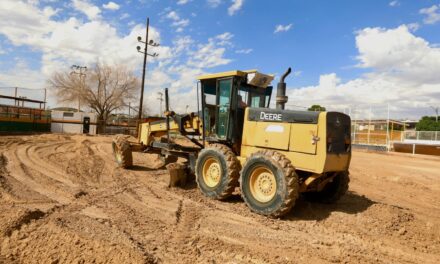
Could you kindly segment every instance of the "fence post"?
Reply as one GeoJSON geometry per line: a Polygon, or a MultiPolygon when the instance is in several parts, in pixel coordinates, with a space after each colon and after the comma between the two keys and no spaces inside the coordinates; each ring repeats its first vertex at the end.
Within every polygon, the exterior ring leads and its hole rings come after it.
{"type": "Polygon", "coordinates": [[[435,141],[439,140],[437,139],[438,131],[435,131],[435,141]]]}
{"type": "Polygon", "coordinates": [[[416,154],[415,153],[415,144],[413,142],[413,148],[412,155],[416,154]]]}

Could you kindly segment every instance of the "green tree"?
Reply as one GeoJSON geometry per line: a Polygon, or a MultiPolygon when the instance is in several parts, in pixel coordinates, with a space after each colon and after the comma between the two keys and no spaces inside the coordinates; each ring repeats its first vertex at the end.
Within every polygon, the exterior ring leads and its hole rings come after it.
{"type": "Polygon", "coordinates": [[[420,119],[416,126],[416,130],[419,131],[440,131],[440,122],[436,122],[436,117],[430,116],[423,116],[422,119],[420,119]]]}
{"type": "Polygon", "coordinates": [[[309,110],[307,111],[326,111],[326,108],[322,106],[318,105],[313,105],[307,109],[309,110]]]}

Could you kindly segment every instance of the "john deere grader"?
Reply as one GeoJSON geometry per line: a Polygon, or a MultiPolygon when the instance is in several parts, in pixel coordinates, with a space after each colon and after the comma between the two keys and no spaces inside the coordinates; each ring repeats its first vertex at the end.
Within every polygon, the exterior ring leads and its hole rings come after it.
{"type": "Polygon", "coordinates": [[[288,98],[285,94],[286,88],[285,78],[291,71],[290,67],[281,77],[277,87],[276,109],[269,108],[272,91],[273,76],[260,73],[256,71],[232,71],[206,75],[199,77],[197,104],[200,109],[195,113],[179,115],[169,110],[168,89],[165,90],[166,118],[140,124],[138,134],[138,144],[130,143],[119,136],[113,141],[113,149],[118,165],[125,168],[132,166],[132,151],[159,154],[165,162],[176,162],[179,156],[188,172],[194,175],[200,191],[209,198],[221,200],[228,198],[238,186],[244,201],[253,212],[272,217],[279,217],[288,213],[301,193],[305,199],[325,203],[336,202],[348,190],[349,178],[348,170],[351,158],[350,117],[342,113],[330,112],[293,111],[284,109],[288,98]],[[176,143],[170,139],[170,132],[185,137],[192,142],[191,146],[176,143]]]}

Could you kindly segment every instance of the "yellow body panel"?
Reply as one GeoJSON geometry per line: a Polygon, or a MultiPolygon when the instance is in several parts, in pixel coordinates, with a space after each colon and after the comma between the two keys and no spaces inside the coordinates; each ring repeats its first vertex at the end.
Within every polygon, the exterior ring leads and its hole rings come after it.
{"type": "MultiPolygon", "coordinates": [[[[295,152],[291,152],[287,150],[276,150],[280,153],[284,154],[292,163],[295,168],[301,170],[319,173],[323,172],[317,168],[317,159],[316,155],[307,154],[295,152]]],[[[261,150],[268,149],[262,147],[248,146],[242,145],[241,150],[240,158],[239,160],[242,166],[243,166],[246,160],[251,154],[261,150]]]]}
{"type": "Polygon", "coordinates": [[[290,151],[299,152],[310,154],[316,154],[317,142],[314,141],[314,138],[318,138],[317,137],[318,124],[299,124],[301,123],[295,124],[295,123],[291,125],[290,141],[289,146],[290,151]]]}
{"type": "Polygon", "coordinates": [[[343,171],[348,169],[351,157],[351,153],[335,154],[327,153],[326,144],[326,112],[320,112],[317,124],[285,123],[274,123],[283,127],[292,127],[286,130],[291,134],[284,135],[266,134],[265,129],[273,122],[266,122],[248,121],[248,108],[245,113],[241,151],[239,160],[243,167],[247,159],[251,154],[261,150],[270,149],[275,149],[286,156],[297,170],[307,171],[319,174],[324,172],[333,171],[343,171]],[[264,146],[256,143],[268,141],[264,146]],[[286,143],[279,143],[283,141],[286,143]]]}
{"type": "MultiPolygon", "coordinates": [[[[144,123],[141,124],[139,129],[140,141],[142,144],[148,146],[154,139],[154,137],[160,137],[166,134],[166,121],[164,120],[162,121],[156,121],[144,123]]],[[[200,118],[196,116],[192,118],[191,117],[190,121],[185,123],[184,127],[187,132],[192,132],[195,130],[201,131],[202,127],[200,118]]],[[[178,124],[170,117],[169,123],[170,131],[175,131],[179,130],[178,124]]]]}
{"type": "Polygon", "coordinates": [[[290,132],[290,124],[286,124],[273,122],[247,122],[249,127],[248,126],[248,131],[252,131],[252,136],[244,136],[242,144],[252,146],[256,146],[266,148],[271,148],[287,150],[289,147],[289,142],[288,140],[290,132]]]}

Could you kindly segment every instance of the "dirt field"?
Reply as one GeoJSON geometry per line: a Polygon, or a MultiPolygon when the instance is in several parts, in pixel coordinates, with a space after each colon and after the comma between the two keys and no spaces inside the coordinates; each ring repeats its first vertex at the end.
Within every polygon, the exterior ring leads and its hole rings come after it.
{"type": "Polygon", "coordinates": [[[285,219],[270,219],[251,213],[238,195],[224,202],[210,200],[201,195],[194,183],[184,189],[167,187],[167,170],[156,168],[161,164],[155,155],[134,154],[135,167],[131,170],[116,169],[111,152],[111,137],[96,137],[53,135],[0,137],[0,263],[98,263],[102,262],[121,263],[346,263],[440,263],[440,158],[432,158],[353,152],[350,191],[338,204],[330,206],[314,204],[300,200],[285,219]]]}

